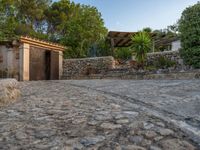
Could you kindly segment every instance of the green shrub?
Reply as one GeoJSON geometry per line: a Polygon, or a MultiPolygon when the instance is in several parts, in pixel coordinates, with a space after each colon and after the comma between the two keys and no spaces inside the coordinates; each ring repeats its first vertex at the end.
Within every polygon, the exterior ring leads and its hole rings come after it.
{"type": "Polygon", "coordinates": [[[131,50],[129,49],[131,48],[117,48],[114,53],[114,57],[117,59],[119,59],[126,60],[131,58],[132,54],[131,50]]]}
{"type": "Polygon", "coordinates": [[[184,58],[185,62],[187,62],[187,64],[194,67],[195,68],[200,68],[200,46],[198,46],[189,48],[183,50],[183,49],[180,50],[181,54],[184,58]]]}
{"type": "Polygon", "coordinates": [[[164,69],[175,66],[176,62],[162,56],[161,56],[155,61],[154,62],[154,66],[159,69],[164,69]]]}
{"type": "Polygon", "coordinates": [[[197,4],[193,6],[186,9],[182,14],[182,16],[179,22],[179,30],[181,34],[181,36],[180,34],[182,45],[181,55],[183,58],[185,63],[194,67],[195,68],[200,68],[200,14],[200,3],[198,2],[197,4]]]}

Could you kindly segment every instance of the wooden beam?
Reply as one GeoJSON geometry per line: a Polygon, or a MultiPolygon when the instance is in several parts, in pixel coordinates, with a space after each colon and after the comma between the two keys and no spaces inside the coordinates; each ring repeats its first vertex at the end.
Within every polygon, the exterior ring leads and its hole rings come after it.
{"type": "Polygon", "coordinates": [[[115,45],[115,46],[120,45],[120,43],[124,41],[124,39],[120,39],[115,45]]]}
{"type": "Polygon", "coordinates": [[[129,40],[127,40],[120,44],[118,45],[121,46],[126,45],[132,41],[130,38],[129,40]]]}
{"type": "Polygon", "coordinates": [[[29,44],[35,46],[45,48],[54,50],[59,51],[64,51],[66,48],[57,44],[50,43],[34,39],[27,37],[21,37],[20,40],[20,42],[29,44]]]}

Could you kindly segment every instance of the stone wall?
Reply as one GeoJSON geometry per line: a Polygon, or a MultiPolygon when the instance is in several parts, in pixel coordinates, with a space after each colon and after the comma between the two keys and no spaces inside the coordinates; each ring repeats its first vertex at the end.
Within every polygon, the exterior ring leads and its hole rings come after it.
{"type": "Polygon", "coordinates": [[[81,76],[77,77],[75,76],[71,76],[71,78],[64,78],[62,79],[81,80],[99,79],[108,79],[125,80],[177,80],[200,79],[200,70],[194,70],[182,72],[170,72],[166,73],[162,72],[163,73],[145,72],[136,72],[128,70],[122,70],[114,69],[102,74],[93,74],[86,76],[81,76]]]}
{"type": "Polygon", "coordinates": [[[148,65],[149,64],[151,64],[155,61],[160,57],[164,57],[175,62],[176,62],[176,67],[180,67],[183,66],[183,59],[181,59],[179,51],[166,51],[164,52],[158,52],[152,53],[148,53],[147,58],[148,65]]]}
{"type": "Polygon", "coordinates": [[[0,79],[0,107],[8,104],[11,103],[17,99],[20,95],[19,84],[17,80],[15,79],[0,79]]]}
{"type": "Polygon", "coordinates": [[[63,62],[63,77],[66,78],[85,76],[92,74],[98,74],[107,70],[115,68],[114,67],[114,58],[110,56],[106,57],[98,57],[92,58],[74,59],[65,59],[63,62]]]}
{"type": "Polygon", "coordinates": [[[8,47],[4,45],[0,45],[0,78],[14,78],[18,79],[19,75],[19,48],[17,47],[8,47]]]}

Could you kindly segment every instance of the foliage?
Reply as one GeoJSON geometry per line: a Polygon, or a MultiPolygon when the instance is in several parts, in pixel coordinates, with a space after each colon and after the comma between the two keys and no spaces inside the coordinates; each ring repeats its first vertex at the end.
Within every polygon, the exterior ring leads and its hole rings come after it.
{"type": "Polygon", "coordinates": [[[106,37],[104,38],[102,38],[102,39],[98,41],[96,48],[96,55],[97,57],[106,56],[112,56],[113,54],[113,52],[110,46],[109,42],[106,41],[106,37]]]}
{"type": "Polygon", "coordinates": [[[147,54],[147,53],[151,48],[151,38],[149,34],[150,33],[143,32],[139,32],[139,33],[133,36],[132,39],[133,43],[132,47],[134,54],[135,52],[136,60],[137,60],[139,64],[140,62],[142,66],[143,66],[146,60],[147,54]]]}
{"type": "Polygon", "coordinates": [[[167,27],[169,28],[168,29],[167,28],[168,32],[172,33],[176,36],[178,33],[178,24],[179,26],[178,22],[176,23],[167,27]]]}
{"type": "Polygon", "coordinates": [[[186,64],[190,65],[196,68],[200,68],[200,4],[199,2],[195,5],[190,7],[183,11],[182,16],[179,22],[179,30],[181,34],[181,38],[182,48],[181,53],[184,60],[186,64]]]}
{"type": "Polygon", "coordinates": [[[30,34],[38,35],[35,33],[39,33],[42,34],[44,31],[45,25],[44,27],[45,21],[45,17],[44,13],[45,9],[49,6],[50,2],[50,0],[0,0],[0,20],[1,18],[0,25],[1,28],[0,33],[0,38],[3,39],[8,39],[14,35],[21,35],[25,34],[32,35],[30,34]]]}
{"type": "Polygon", "coordinates": [[[164,69],[175,66],[176,62],[164,57],[165,56],[160,56],[157,60],[153,62],[153,66],[154,66],[159,69],[164,69]]]}
{"type": "MultiPolygon", "coordinates": [[[[16,36],[27,35],[41,39],[47,39],[54,42],[58,42],[68,47],[69,51],[65,53],[65,56],[74,57],[86,57],[90,55],[90,50],[94,48],[106,47],[106,45],[103,45],[102,39],[106,36],[107,30],[104,25],[104,23],[100,13],[96,8],[86,5],[75,4],[74,2],[70,2],[70,0],[62,0],[51,3],[51,0],[0,0],[0,40],[9,39],[16,36]]],[[[98,53],[104,52],[103,53],[98,55],[105,55],[104,51],[98,49],[98,53]]]]}
{"type": "Polygon", "coordinates": [[[90,50],[97,46],[99,42],[103,38],[104,38],[107,33],[107,29],[104,27],[104,23],[102,17],[101,19],[101,15],[95,7],[94,7],[72,3],[71,4],[69,0],[60,0],[62,1],[54,2],[52,5],[46,12],[47,17],[49,26],[48,27],[48,32],[52,40],[55,41],[59,42],[68,47],[69,47],[69,52],[66,52],[66,57],[73,57],[77,58],[86,57],[90,55],[90,50]]]}
{"type": "Polygon", "coordinates": [[[142,30],[143,31],[148,33],[152,33],[152,29],[149,27],[147,27],[142,30]]]}
{"type": "Polygon", "coordinates": [[[122,47],[124,48],[117,48],[114,53],[114,57],[117,59],[120,59],[125,60],[130,59],[132,55],[132,50],[131,52],[130,48],[122,47]]]}

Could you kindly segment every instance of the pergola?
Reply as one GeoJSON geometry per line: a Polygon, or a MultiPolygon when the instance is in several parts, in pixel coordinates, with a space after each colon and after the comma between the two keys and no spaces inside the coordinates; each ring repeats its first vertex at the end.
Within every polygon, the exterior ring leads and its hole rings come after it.
{"type": "MultiPolygon", "coordinates": [[[[139,32],[128,32],[114,31],[110,31],[108,34],[107,39],[109,42],[113,51],[114,51],[114,48],[119,47],[128,47],[132,45],[132,42],[131,37],[138,33],[139,32]]],[[[155,45],[160,46],[160,45],[164,46],[168,45],[172,42],[178,39],[177,37],[166,38],[165,36],[158,39],[156,37],[156,33],[152,33],[150,34],[151,36],[153,41],[152,42],[152,49],[154,53],[155,45]]]]}
{"type": "Polygon", "coordinates": [[[131,37],[137,33],[138,32],[124,32],[114,31],[110,31],[108,34],[107,38],[110,42],[112,48],[119,47],[127,47],[131,46],[132,42],[131,37]]]}

